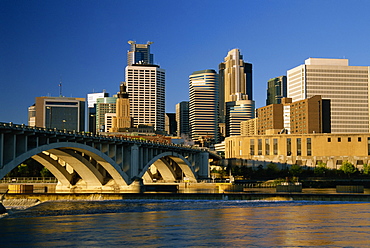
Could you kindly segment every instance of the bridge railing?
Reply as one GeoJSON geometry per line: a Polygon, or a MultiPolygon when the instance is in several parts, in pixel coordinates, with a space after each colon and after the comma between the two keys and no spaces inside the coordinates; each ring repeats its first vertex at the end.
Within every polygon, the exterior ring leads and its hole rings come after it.
{"type": "Polygon", "coordinates": [[[0,183],[7,183],[5,184],[14,183],[30,183],[34,184],[39,183],[56,183],[58,182],[57,178],[53,177],[4,177],[4,178],[0,180],[0,183]]]}

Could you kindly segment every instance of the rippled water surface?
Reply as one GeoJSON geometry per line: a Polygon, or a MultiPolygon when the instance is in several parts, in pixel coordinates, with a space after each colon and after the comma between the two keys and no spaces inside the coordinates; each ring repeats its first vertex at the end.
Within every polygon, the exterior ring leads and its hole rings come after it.
{"type": "Polygon", "coordinates": [[[25,210],[10,210],[8,215],[0,219],[0,247],[159,247],[310,247],[314,246],[331,247],[369,247],[370,241],[370,203],[322,202],[266,201],[178,201],[124,200],[120,201],[69,201],[47,202],[25,210]]]}

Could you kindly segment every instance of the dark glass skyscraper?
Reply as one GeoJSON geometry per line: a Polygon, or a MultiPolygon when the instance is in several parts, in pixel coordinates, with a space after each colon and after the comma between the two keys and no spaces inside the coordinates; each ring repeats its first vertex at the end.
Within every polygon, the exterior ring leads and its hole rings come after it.
{"type": "Polygon", "coordinates": [[[286,76],[281,76],[279,77],[273,78],[269,80],[268,81],[267,93],[266,106],[272,104],[281,104],[281,99],[285,97],[287,97],[287,80],[286,76]]]}

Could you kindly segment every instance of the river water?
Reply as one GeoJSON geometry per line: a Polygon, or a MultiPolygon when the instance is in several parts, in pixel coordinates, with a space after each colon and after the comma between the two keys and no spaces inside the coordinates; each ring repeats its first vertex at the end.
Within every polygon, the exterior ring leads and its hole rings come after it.
{"type": "Polygon", "coordinates": [[[115,200],[113,201],[66,201],[46,202],[27,209],[10,209],[8,214],[0,218],[0,247],[311,247],[315,246],[330,247],[370,247],[370,203],[338,202],[283,201],[231,201],[197,200],[115,200]]]}

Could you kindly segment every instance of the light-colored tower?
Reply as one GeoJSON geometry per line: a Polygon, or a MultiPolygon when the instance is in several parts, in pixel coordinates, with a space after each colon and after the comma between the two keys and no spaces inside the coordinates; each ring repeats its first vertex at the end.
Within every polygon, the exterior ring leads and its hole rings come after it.
{"type": "Polygon", "coordinates": [[[133,124],[136,128],[140,125],[146,125],[153,126],[158,131],[164,131],[165,123],[165,70],[156,65],[134,65],[126,67],[126,75],[127,91],[129,95],[131,116],[133,119],[133,124]]]}
{"type": "Polygon", "coordinates": [[[234,49],[229,51],[223,62],[219,65],[220,83],[220,102],[219,106],[220,118],[220,122],[225,124],[224,132],[223,135],[227,137],[233,135],[240,135],[240,122],[245,121],[254,117],[254,104],[252,90],[252,64],[243,62],[243,57],[240,53],[239,49],[234,49]]]}
{"type": "Polygon", "coordinates": [[[190,101],[189,102],[189,113],[191,136],[192,140],[198,140],[203,137],[207,137],[213,139],[217,142],[218,140],[218,93],[218,76],[215,70],[203,70],[201,71],[197,71],[190,75],[189,80],[190,101]]]}
{"type": "Polygon", "coordinates": [[[112,117],[112,127],[109,132],[121,132],[131,127],[130,106],[130,102],[128,93],[126,91],[126,87],[125,83],[122,82],[120,85],[120,90],[117,94],[116,107],[116,116],[112,117]]]}
{"type": "Polygon", "coordinates": [[[316,95],[321,95],[323,99],[330,99],[331,111],[331,133],[369,133],[369,85],[370,81],[369,76],[369,66],[348,66],[348,59],[336,59],[314,58],[310,58],[305,61],[305,64],[296,67],[288,71],[287,76],[287,80],[288,90],[287,94],[294,102],[312,97],[316,95]]]}
{"type": "Polygon", "coordinates": [[[100,98],[109,97],[109,94],[104,91],[100,93],[91,93],[87,94],[87,98],[88,106],[87,110],[88,110],[87,116],[88,114],[87,123],[88,121],[87,126],[88,130],[87,131],[95,134],[97,130],[96,129],[96,107],[97,99],[100,98]]]}

